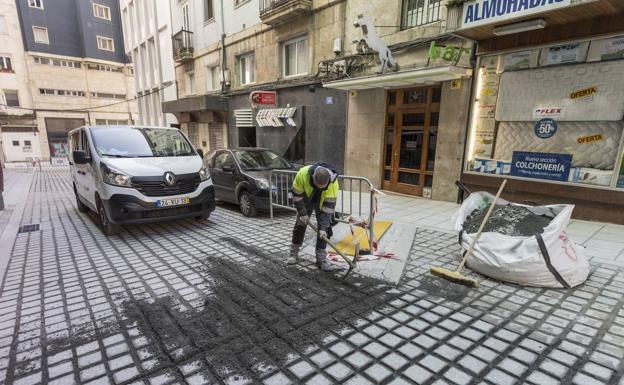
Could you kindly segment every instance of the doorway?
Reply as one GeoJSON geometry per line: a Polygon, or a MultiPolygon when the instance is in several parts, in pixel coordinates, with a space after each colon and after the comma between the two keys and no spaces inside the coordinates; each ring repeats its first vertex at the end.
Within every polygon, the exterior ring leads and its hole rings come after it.
{"type": "Polygon", "coordinates": [[[384,135],[384,158],[382,178],[382,188],[401,193],[423,196],[423,188],[432,188],[434,173],[434,168],[441,95],[441,86],[432,86],[398,90],[389,90],[386,94],[386,123],[384,135]]]}

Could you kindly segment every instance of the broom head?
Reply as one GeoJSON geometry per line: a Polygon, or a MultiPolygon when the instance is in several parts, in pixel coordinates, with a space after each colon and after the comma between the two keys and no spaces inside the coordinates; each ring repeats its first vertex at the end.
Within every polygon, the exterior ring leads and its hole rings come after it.
{"type": "Polygon", "coordinates": [[[463,275],[456,271],[450,271],[450,270],[438,267],[431,267],[431,274],[445,279],[452,282],[462,285],[475,288],[478,287],[477,281],[469,278],[463,275]]]}

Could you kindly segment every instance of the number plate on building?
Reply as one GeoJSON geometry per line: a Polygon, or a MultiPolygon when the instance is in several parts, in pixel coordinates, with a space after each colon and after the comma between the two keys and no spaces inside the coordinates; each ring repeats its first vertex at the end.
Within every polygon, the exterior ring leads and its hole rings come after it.
{"type": "Polygon", "coordinates": [[[158,200],[156,203],[158,208],[175,206],[189,204],[190,202],[190,198],[186,197],[181,197],[183,198],[164,199],[158,200]]]}

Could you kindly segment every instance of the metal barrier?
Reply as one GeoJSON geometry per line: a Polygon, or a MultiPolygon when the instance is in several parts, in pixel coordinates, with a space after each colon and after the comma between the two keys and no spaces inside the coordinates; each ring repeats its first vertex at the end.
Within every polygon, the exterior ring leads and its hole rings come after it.
{"type": "MultiPolygon", "coordinates": [[[[368,234],[369,245],[372,250],[374,246],[374,232],[373,227],[376,210],[376,194],[378,191],[368,179],[363,177],[339,175],[338,179],[340,187],[340,193],[336,205],[336,220],[339,222],[352,224],[355,218],[361,219],[368,234]],[[363,218],[367,215],[367,219],[363,218]]],[[[272,170],[270,178],[271,191],[270,198],[270,218],[273,219],[274,215],[274,207],[291,211],[296,211],[291,190],[292,184],[297,173],[296,171],[276,170],[272,170]]]]}

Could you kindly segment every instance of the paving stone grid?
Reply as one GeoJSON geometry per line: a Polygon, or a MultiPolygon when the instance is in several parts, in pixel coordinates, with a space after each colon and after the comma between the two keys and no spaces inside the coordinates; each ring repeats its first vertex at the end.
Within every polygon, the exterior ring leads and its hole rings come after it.
{"type": "Polygon", "coordinates": [[[32,186],[22,224],[39,223],[42,231],[18,234],[0,294],[0,382],[8,384],[154,384],[337,383],[511,384],[604,383],[624,385],[624,272],[596,263],[587,283],[571,291],[524,288],[480,278],[481,288],[474,290],[443,282],[428,275],[430,265],[453,267],[452,257],[460,252],[453,235],[420,229],[402,283],[394,289],[353,276],[346,284],[316,271],[309,259],[296,268],[287,268],[278,262],[288,244],[292,217],[282,216],[274,223],[265,218],[249,220],[230,208],[218,208],[208,222],[185,221],[128,228],[118,237],[105,238],[90,217],[76,211],[68,173],[62,169],[39,172],[32,186]]]}

